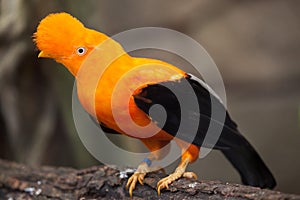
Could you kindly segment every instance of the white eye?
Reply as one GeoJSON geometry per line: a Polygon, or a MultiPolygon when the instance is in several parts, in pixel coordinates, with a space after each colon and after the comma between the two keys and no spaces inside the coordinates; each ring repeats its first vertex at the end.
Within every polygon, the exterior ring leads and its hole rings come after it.
{"type": "Polygon", "coordinates": [[[86,52],[86,48],[84,47],[79,47],[79,49],[78,47],[76,51],[79,56],[81,56],[85,54],[86,52]]]}

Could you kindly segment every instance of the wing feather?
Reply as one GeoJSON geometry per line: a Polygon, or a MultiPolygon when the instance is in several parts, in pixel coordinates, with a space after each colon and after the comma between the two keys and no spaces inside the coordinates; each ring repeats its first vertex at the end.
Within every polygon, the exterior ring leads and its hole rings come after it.
{"type": "Polygon", "coordinates": [[[202,81],[201,82],[192,75],[188,75],[185,80],[173,81],[169,81],[161,83],[148,85],[142,89],[142,91],[138,95],[143,98],[135,98],[135,102],[140,109],[150,116],[152,120],[156,122],[158,126],[173,136],[177,136],[186,141],[188,141],[198,146],[211,147],[218,149],[225,149],[234,146],[238,146],[243,139],[243,137],[238,131],[236,123],[231,119],[222,102],[215,92],[202,81]],[[208,135],[208,138],[205,144],[203,144],[204,139],[210,126],[220,128],[222,131],[220,136],[216,145],[214,146],[213,141],[215,141],[214,135],[208,135]],[[162,120],[160,115],[155,115],[149,113],[151,107],[156,104],[159,104],[164,107],[167,114],[166,117],[166,121],[162,120]],[[177,97],[179,95],[188,100],[193,98],[191,97],[196,96],[200,112],[196,112],[192,102],[185,105],[183,111],[177,97]],[[224,123],[217,119],[212,118],[211,110],[212,106],[212,102],[217,110],[217,112],[225,112],[225,119],[224,123]],[[196,124],[197,128],[196,135],[189,133],[190,127],[196,124]],[[187,90],[183,83],[185,82],[186,80],[191,86],[193,90],[187,90]],[[184,128],[180,127],[180,123],[184,123],[184,128]],[[172,91],[176,91],[176,95],[172,92],[172,91]],[[142,99],[147,99],[150,101],[145,101],[142,99]],[[180,134],[178,134],[179,128],[180,130],[180,134]]]}

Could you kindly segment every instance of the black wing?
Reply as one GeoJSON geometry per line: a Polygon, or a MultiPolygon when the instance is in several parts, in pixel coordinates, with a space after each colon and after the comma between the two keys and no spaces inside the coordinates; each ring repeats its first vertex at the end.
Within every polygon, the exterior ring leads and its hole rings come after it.
{"type": "Polygon", "coordinates": [[[172,135],[199,146],[220,149],[226,157],[239,172],[244,184],[255,186],[272,188],[277,184],[272,174],[253,147],[239,132],[236,124],[230,117],[224,106],[217,96],[213,94],[213,91],[198,79],[189,74],[189,76],[176,82],[172,81],[156,84],[149,85],[142,90],[141,93],[135,96],[135,102],[139,108],[149,115],[156,124],[161,128],[172,135]],[[164,107],[166,114],[165,124],[160,113],[151,112],[151,106],[158,104],[164,107]],[[184,106],[184,110],[180,108],[180,104],[174,92],[175,90],[177,95],[187,99],[184,106]],[[201,112],[196,112],[192,99],[195,96],[201,112]],[[212,105],[213,105],[216,112],[213,113],[222,113],[225,118],[222,124],[222,118],[219,118],[220,115],[212,115],[212,105]],[[190,132],[190,127],[194,127],[196,122],[196,135],[192,136],[190,132]],[[214,135],[215,130],[221,130],[221,134],[214,135]],[[191,90],[186,87],[186,80],[192,88],[191,90]],[[180,122],[184,124],[183,129],[180,125],[180,122]],[[210,127],[211,132],[207,133],[210,127]],[[205,135],[207,137],[204,142],[205,135]],[[216,144],[213,143],[217,140],[216,144]]]}
{"type": "Polygon", "coordinates": [[[149,115],[157,124],[161,128],[170,134],[192,143],[198,146],[211,147],[219,149],[225,149],[229,147],[239,145],[241,140],[243,140],[242,135],[238,132],[236,123],[231,119],[220,99],[215,94],[211,94],[207,88],[203,86],[203,84],[190,75],[183,80],[164,82],[162,83],[149,85],[142,90],[141,93],[135,96],[135,102],[139,108],[149,115]],[[161,119],[161,115],[157,115],[149,113],[151,107],[156,104],[159,104],[164,107],[167,114],[167,118],[165,122],[161,119]],[[214,147],[213,142],[217,136],[211,133],[203,145],[203,141],[210,126],[222,130],[221,135],[214,147]],[[212,103],[217,114],[223,113],[223,120],[225,118],[224,122],[220,119],[216,118],[212,118],[212,103]],[[182,111],[181,106],[178,100],[178,95],[185,99],[184,108],[182,111]],[[199,107],[200,112],[196,112],[194,106],[193,99],[196,100],[199,107]],[[194,127],[197,126],[196,135],[191,135],[190,131],[192,126],[194,127]],[[189,83],[192,89],[188,89],[185,85],[189,83]],[[181,122],[185,127],[180,127],[181,122]]]}

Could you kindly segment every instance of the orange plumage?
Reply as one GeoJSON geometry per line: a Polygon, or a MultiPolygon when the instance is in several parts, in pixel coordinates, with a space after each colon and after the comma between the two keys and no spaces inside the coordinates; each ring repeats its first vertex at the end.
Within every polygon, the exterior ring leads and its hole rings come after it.
{"type": "Polygon", "coordinates": [[[43,50],[43,55],[40,53],[41,57],[50,57],[61,63],[67,67],[73,75],[76,75],[77,71],[84,60],[91,51],[100,43],[108,38],[108,36],[93,30],[85,28],[82,23],[75,18],[70,15],[66,13],[60,13],[58,14],[51,14],[46,18],[41,21],[34,36],[34,40],[36,44],[38,49],[43,50]],[[78,56],[76,52],[76,47],[80,47],[83,46],[87,48],[87,53],[82,56],[78,56]]]}
{"type": "MultiPolygon", "coordinates": [[[[37,46],[41,51],[38,57],[49,57],[64,65],[76,78],[79,99],[84,108],[106,126],[128,136],[128,130],[131,137],[140,138],[151,151],[158,150],[174,138],[163,130],[161,130],[150,138],[147,131],[139,131],[125,123],[122,130],[115,122],[112,112],[111,104],[113,91],[117,83],[121,77],[126,76],[125,82],[117,92],[114,93],[118,95],[119,102],[117,113],[119,114],[118,118],[123,119],[129,117],[122,111],[129,107],[130,115],[135,123],[141,126],[149,125],[149,132],[152,133],[159,128],[156,125],[143,111],[138,108],[134,102],[133,95],[146,85],[171,80],[178,80],[187,75],[183,71],[169,64],[159,60],[143,58],[135,58],[130,56],[124,51],[120,45],[105,35],[85,27],[75,18],[66,13],[61,13],[57,14],[51,14],[41,21],[34,36],[34,40],[37,46]],[[84,62],[94,49],[100,44],[107,42],[101,55],[98,54],[100,60],[114,56],[116,54],[121,56],[115,59],[106,69],[99,80],[99,75],[95,70],[95,66],[91,64],[84,68],[80,74],[78,72],[84,62]],[[142,66],[145,65],[144,70],[138,70],[128,74],[128,72],[138,66],[142,66]],[[84,55],[79,55],[77,51],[80,47],[84,47],[86,51],[84,55]],[[129,102],[123,101],[131,95],[129,102]],[[122,131],[125,127],[126,132],[122,131]]],[[[197,159],[199,149],[197,146],[192,154],[186,153],[191,161],[197,159]]],[[[187,148],[189,145],[181,141],[182,148],[187,148]]],[[[100,71],[102,66],[97,66],[97,71],[100,71]]],[[[133,187],[131,187],[131,194],[133,187]]]]}
{"type": "MultiPolygon", "coordinates": [[[[34,36],[34,40],[40,52],[39,57],[52,58],[66,67],[76,77],[78,96],[80,101],[87,112],[99,121],[102,125],[119,133],[139,139],[146,145],[151,152],[148,161],[164,158],[162,154],[156,151],[167,144],[174,138],[178,145],[182,150],[182,159],[174,173],[158,182],[157,186],[158,194],[162,188],[168,188],[169,184],[181,177],[196,178],[195,174],[191,172],[185,172],[187,165],[197,159],[205,134],[201,128],[203,124],[200,124],[195,139],[191,144],[183,138],[177,138],[171,127],[178,125],[178,112],[171,93],[158,86],[161,83],[169,83],[177,87],[183,79],[193,84],[200,105],[206,113],[197,113],[206,120],[209,116],[208,108],[211,102],[210,98],[206,95],[210,93],[198,82],[193,79],[190,75],[170,64],[162,61],[153,59],[132,57],[125,52],[119,43],[102,33],[87,28],[75,18],[66,13],[58,13],[49,15],[41,21],[34,36]],[[159,127],[147,112],[147,108],[157,102],[162,102],[166,105],[170,104],[176,108],[170,112],[171,118],[169,127],[159,127]],[[137,128],[134,124],[148,128],[144,129],[137,128]],[[151,87],[158,87],[157,91],[151,87]],[[135,124],[130,123],[131,118],[135,124]],[[153,131],[158,133],[152,135],[153,131]]],[[[223,152],[234,166],[241,174],[244,183],[262,187],[274,187],[276,181],[253,148],[239,132],[235,124],[227,114],[226,119],[221,137],[214,148],[219,149],[223,152]],[[245,161],[245,157],[250,158],[245,161]],[[252,173],[250,177],[248,171],[252,173]]],[[[127,185],[131,196],[138,180],[142,184],[144,177],[150,170],[149,162],[144,161],[138,166],[137,170],[128,181],[127,185]]],[[[220,108],[224,108],[221,102],[215,99],[220,108]]],[[[194,110],[189,110],[191,117],[195,115],[194,110]]]]}
{"type": "MultiPolygon", "coordinates": [[[[38,49],[42,50],[42,54],[52,58],[66,66],[69,70],[76,78],[78,86],[78,93],[80,101],[86,110],[104,124],[113,129],[123,132],[115,123],[111,110],[111,97],[116,84],[123,75],[127,74],[127,84],[124,84],[123,87],[130,85],[130,91],[123,88],[117,92],[120,100],[126,99],[126,96],[134,94],[137,89],[152,83],[162,82],[168,80],[173,76],[179,79],[186,75],[184,72],[167,63],[155,59],[135,58],[131,57],[122,49],[120,45],[105,35],[90,29],[85,28],[78,20],[66,13],[53,14],[42,20],[34,36],[38,49]],[[107,66],[102,66],[95,67],[94,64],[86,67],[88,68],[78,75],[77,73],[80,68],[89,55],[98,45],[104,41],[109,44],[106,50],[96,55],[102,58],[114,56],[115,52],[122,56],[114,60],[106,69],[102,75],[100,80],[99,75],[95,70],[99,71],[107,66]],[[148,65],[145,71],[140,70],[130,74],[129,78],[128,71],[142,65],[148,65]],[[83,55],[78,55],[76,50],[81,47],[85,47],[87,52],[83,55]],[[157,73],[161,70],[164,65],[164,73],[157,73]],[[97,88],[94,87],[97,83],[97,88]],[[63,32],[60,30],[67,30],[63,32]]],[[[151,121],[134,103],[133,98],[131,98],[129,103],[130,113],[134,121],[140,125],[148,125],[151,121]]],[[[129,105],[124,101],[119,101],[119,109],[123,110],[129,105]]],[[[142,138],[147,136],[141,136],[142,138]]]]}

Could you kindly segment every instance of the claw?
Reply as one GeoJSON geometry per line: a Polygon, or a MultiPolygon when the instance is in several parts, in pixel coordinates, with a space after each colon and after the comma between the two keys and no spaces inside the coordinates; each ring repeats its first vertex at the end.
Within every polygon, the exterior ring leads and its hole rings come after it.
{"type": "Polygon", "coordinates": [[[184,172],[182,176],[182,177],[190,179],[194,179],[197,180],[198,179],[197,175],[193,172],[184,172]]]}
{"type": "Polygon", "coordinates": [[[144,179],[145,174],[140,174],[140,176],[138,176],[138,180],[141,185],[144,185],[143,181],[144,179]]]}
{"type": "Polygon", "coordinates": [[[134,174],[129,178],[126,185],[126,187],[127,191],[129,187],[129,193],[131,198],[132,196],[133,191],[135,188],[138,181],[141,185],[144,185],[143,181],[146,174],[150,171],[151,171],[150,167],[147,165],[149,165],[148,162],[142,162],[138,167],[134,174]]]}
{"type": "Polygon", "coordinates": [[[134,191],[137,181],[142,185],[144,185],[143,181],[146,174],[146,173],[135,172],[128,180],[126,186],[127,191],[129,187],[129,193],[130,197],[132,197],[133,189],[134,191]]]}
{"type": "Polygon", "coordinates": [[[197,179],[197,175],[195,173],[191,172],[185,172],[183,173],[179,171],[175,171],[174,173],[160,180],[157,184],[157,192],[159,196],[161,193],[161,189],[165,189],[163,188],[169,189],[169,185],[180,178],[183,177],[187,178],[192,179],[192,178],[197,179]]]}
{"type": "Polygon", "coordinates": [[[132,175],[129,179],[126,185],[126,187],[127,191],[129,187],[129,191],[130,197],[132,197],[132,193],[135,187],[136,183],[136,176],[132,175]]]}

